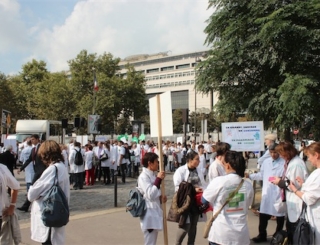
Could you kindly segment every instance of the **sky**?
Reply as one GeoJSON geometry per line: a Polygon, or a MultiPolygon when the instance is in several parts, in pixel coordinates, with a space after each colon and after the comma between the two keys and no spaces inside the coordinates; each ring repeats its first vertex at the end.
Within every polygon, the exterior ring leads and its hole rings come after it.
{"type": "Polygon", "coordinates": [[[169,54],[176,55],[189,52],[203,51],[209,49],[204,43],[206,36],[204,30],[207,25],[207,21],[214,10],[208,8],[208,0],[81,0],[0,0],[0,72],[9,75],[17,74],[22,71],[22,66],[33,59],[46,61],[48,71],[54,72],[68,70],[68,60],[74,59],[84,49],[91,53],[101,55],[106,52],[122,59],[128,56],[139,54],[152,54],[170,51],[169,54]]]}

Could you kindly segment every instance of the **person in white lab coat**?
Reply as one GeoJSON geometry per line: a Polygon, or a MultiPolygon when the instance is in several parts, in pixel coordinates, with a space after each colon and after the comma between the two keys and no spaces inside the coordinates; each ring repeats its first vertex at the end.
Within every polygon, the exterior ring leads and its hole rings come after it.
{"type": "Polygon", "coordinates": [[[288,216],[286,220],[286,228],[288,236],[288,244],[293,244],[293,235],[299,220],[298,219],[302,209],[302,200],[297,196],[293,193],[289,186],[290,182],[294,182],[295,185],[298,185],[297,177],[301,177],[303,181],[308,177],[308,173],[306,165],[302,159],[298,156],[298,152],[296,148],[292,144],[288,142],[280,142],[276,148],[276,150],[279,154],[285,161],[285,172],[282,178],[277,177],[279,176],[274,176],[274,178],[271,182],[277,185],[281,188],[282,193],[285,192],[285,198],[287,206],[287,212],[288,216]]]}
{"type": "Polygon", "coordinates": [[[307,146],[304,152],[307,155],[308,159],[316,168],[310,175],[304,183],[303,179],[299,175],[297,178],[298,184],[296,184],[291,181],[289,186],[295,195],[304,201],[307,205],[307,214],[308,220],[315,233],[315,237],[314,244],[320,244],[320,183],[320,142],[315,142],[308,146],[307,146]]]}
{"type": "MultiPolygon", "coordinates": [[[[23,164],[27,161],[31,153],[33,147],[32,146],[31,140],[27,140],[26,145],[22,150],[21,152],[19,161],[23,164]]],[[[25,178],[27,190],[28,191],[32,183],[32,181],[34,177],[34,171],[33,164],[30,164],[24,169],[25,173],[25,178]]]]}
{"type": "Polygon", "coordinates": [[[75,141],[73,150],[70,152],[69,157],[69,161],[70,167],[73,171],[74,181],[73,189],[75,190],[79,189],[83,189],[83,185],[84,181],[83,174],[85,170],[84,161],[82,165],[76,165],[75,162],[75,158],[77,151],[80,151],[82,155],[83,161],[84,159],[85,161],[84,152],[81,148],[81,146],[80,142],[76,142],[75,141]]]}
{"type": "Polygon", "coordinates": [[[155,174],[158,170],[159,165],[158,156],[157,154],[151,152],[147,152],[144,156],[142,160],[143,167],[142,172],[139,176],[138,181],[138,189],[143,196],[146,202],[147,209],[145,214],[140,220],[140,224],[144,237],[144,245],[156,245],[157,241],[158,231],[161,231],[163,228],[163,214],[161,206],[161,202],[167,202],[167,197],[161,195],[160,185],[162,181],[165,177],[165,171],[158,172],[155,176],[155,174]]]}
{"type": "MultiPolygon", "coordinates": [[[[223,209],[212,224],[208,238],[210,245],[215,244],[232,245],[249,245],[250,243],[249,231],[247,223],[247,215],[248,209],[252,202],[253,198],[253,188],[251,183],[246,179],[238,192],[228,204],[223,209]]],[[[234,151],[228,151],[222,159],[222,162],[225,169],[226,175],[217,177],[212,180],[204,191],[202,198],[202,202],[205,203],[209,202],[213,207],[214,212],[220,209],[230,195],[238,186],[244,176],[244,172],[246,167],[245,159],[243,158],[242,154],[234,151]]]]}
{"type": "Polygon", "coordinates": [[[278,137],[274,134],[269,134],[265,136],[265,144],[267,147],[266,151],[265,152],[258,160],[257,164],[257,168],[260,169],[264,161],[268,158],[270,158],[269,146],[275,143],[275,142],[277,138],[278,137]]]}
{"type": "Polygon", "coordinates": [[[51,140],[47,140],[41,144],[38,153],[43,163],[47,166],[46,170],[42,173],[41,177],[30,187],[28,194],[28,198],[31,203],[32,201],[31,214],[31,239],[44,244],[61,245],[65,244],[65,226],[58,228],[51,227],[51,228],[44,226],[41,216],[43,207],[43,198],[47,193],[51,187],[53,185],[56,173],[55,165],[58,170],[58,177],[59,185],[63,191],[67,199],[68,203],[70,199],[70,186],[68,172],[64,165],[63,158],[61,152],[60,146],[55,141],[51,140]]]}
{"type": "MultiPolygon", "coordinates": [[[[190,183],[194,186],[196,192],[199,193],[205,189],[207,185],[204,178],[202,171],[198,171],[197,168],[199,164],[199,156],[197,152],[191,150],[186,157],[187,163],[176,170],[173,177],[174,186],[176,191],[178,191],[180,183],[183,181],[190,183]]],[[[192,245],[195,241],[197,228],[197,224],[199,219],[199,212],[193,209],[189,211],[189,213],[186,221],[184,225],[179,227],[178,232],[177,232],[175,244],[177,245],[181,245],[186,234],[188,234],[188,239],[187,244],[192,245]]]]}
{"type": "Polygon", "coordinates": [[[261,167],[260,172],[251,174],[250,175],[246,173],[246,177],[248,177],[252,180],[263,180],[264,184],[262,188],[262,194],[260,207],[259,218],[259,235],[251,239],[256,243],[258,243],[267,241],[267,230],[268,220],[270,220],[271,216],[276,216],[277,225],[275,233],[282,230],[283,228],[285,217],[285,213],[280,213],[275,209],[274,205],[281,197],[281,193],[279,188],[270,182],[270,178],[273,176],[283,176],[284,172],[284,167],[285,161],[279,155],[275,150],[277,144],[273,144],[269,146],[269,151],[271,158],[267,158],[263,163],[261,167]]]}

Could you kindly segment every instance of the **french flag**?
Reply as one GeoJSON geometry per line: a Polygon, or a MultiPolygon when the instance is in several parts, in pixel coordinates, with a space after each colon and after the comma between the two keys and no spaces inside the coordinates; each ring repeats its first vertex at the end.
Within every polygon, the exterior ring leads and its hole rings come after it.
{"type": "Polygon", "coordinates": [[[94,76],[94,90],[97,91],[99,90],[98,82],[97,81],[95,73],[94,76]]]}

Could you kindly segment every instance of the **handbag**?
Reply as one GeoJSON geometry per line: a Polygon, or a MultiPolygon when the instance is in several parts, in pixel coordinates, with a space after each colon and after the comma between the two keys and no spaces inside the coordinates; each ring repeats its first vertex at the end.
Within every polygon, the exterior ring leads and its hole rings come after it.
{"type": "Polygon", "coordinates": [[[100,156],[100,160],[103,161],[108,160],[108,158],[109,158],[107,153],[104,151],[104,153],[100,156]]]}
{"type": "Polygon", "coordinates": [[[229,202],[235,195],[238,192],[242,185],[244,181],[244,179],[242,179],[237,188],[234,192],[232,192],[220,209],[208,220],[206,224],[204,229],[203,236],[204,238],[208,238],[208,235],[212,225],[213,221],[215,220],[222,210],[229,202]]]}
{"type": "Polygon", "coordinates": [[[307,219],[307,206],[305,202],[303,202],[302,206],[302,210],[300,216],[298,220],[298,223],[296,227],[295,232],[293,235],[293,244],[301,245],[308,244],[314,244],[314,239],[315,235],[313,230],[308,220],[307,219]]]}

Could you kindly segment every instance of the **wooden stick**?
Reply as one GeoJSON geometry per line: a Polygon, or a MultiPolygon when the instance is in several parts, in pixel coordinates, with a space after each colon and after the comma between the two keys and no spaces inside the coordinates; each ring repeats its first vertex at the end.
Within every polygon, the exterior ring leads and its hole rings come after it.
{"type": "MultiPolygon", "coordinates": [[[[157,97],[157,102],[158,122],[158,149],[159,163],[159,167],[160,171],[165,171],[164,166],[162,148],[162,130],[161,115],[160,96],[161,95],[156,95],[157,97]]],[[[167,245],[168,245],[168,236],[167,229],[166,210],[166,203],[162,203],[163,217],[163,224],[164,244],[167,245]]],[[[165,188],[164,181],[163,179],[161,186],[161,195],[165,195],[165,188]]]]}

